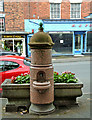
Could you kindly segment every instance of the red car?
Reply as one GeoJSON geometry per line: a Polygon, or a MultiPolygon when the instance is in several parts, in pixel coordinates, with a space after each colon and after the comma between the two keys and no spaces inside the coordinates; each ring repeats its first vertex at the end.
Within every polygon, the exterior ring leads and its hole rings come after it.
{"type": "MultiPolygon", "coordinates": [[[[12,76],[17,77],[19,75],[26,73],[30,74],[30,61],[26,61],[28,60],[24,57],[12,55],[8,55],[6,56],[0,56],[0,86],[1,86],[2,83],[5,79],[10,79],[12,76]]],[[[0,93],[2,89],[1,88],[1,87],[0,88],[0,93]]]]}

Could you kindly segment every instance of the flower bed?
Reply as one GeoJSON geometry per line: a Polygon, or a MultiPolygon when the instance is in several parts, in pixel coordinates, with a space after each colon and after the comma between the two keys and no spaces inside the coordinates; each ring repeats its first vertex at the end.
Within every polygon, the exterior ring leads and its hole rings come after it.
{"type": "Polygon", "coordinates": [[[17,84],[30,83],[30,75],[26,73],[22,74],[16,77],[12,76],[11,79],[11,83],[17,84]]]}
{"type": "MultiPolygon", "coordinates": [[[[77,83],[78,81],[79,80],[75,77],[75,73],[70,72],[66,71],[68,72],[62,72],[60,75],[58,72],[54,72],[54,83],[77,83]]],[[[12,76],[11,81],[11,83],[20,84],[26,83],[30,83],[30,75],[26,73],[25,73],[23,74],[22,74],[16,77],[12,76]]]]}
{"type": "MultiPolygon", "coordinates": [[[[9,112],[14,111],[18,111],[20,107],[26,107],[24,108],[28,109],[30,105],[30,76],[27,74],[21,74],[21,75],[17,77],[13,77],[10,79],[6,79],[3,84],[2,82],[2,87],[3,91],[2,96],[8,98],[8,102],[6,106],[6,111],[9,112]]],[[[83,84],[76,78],[74,73],[68,72],[64,72],[60,75],[58,72],[54,72],[54,99],[55,97],[54,104],[57,106],[68,105],[72,105],[76,104],[76,98],[81,96],[82,95],[82,91],[81,89],[83,86],[83,84]]]]}
{"type": "Polygon", "coordinates": [[[79,80],[75,77],[75,73],[70,72],[66,71],[68,72],[62,72],[61,76],[58,72],[54,72],[54,83],[77,83],[78,81],[79,80]]]}

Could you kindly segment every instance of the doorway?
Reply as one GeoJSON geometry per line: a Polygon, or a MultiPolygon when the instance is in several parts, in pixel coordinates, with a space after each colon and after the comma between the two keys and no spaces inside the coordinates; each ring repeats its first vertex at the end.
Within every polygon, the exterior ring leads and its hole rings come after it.
{"type": "Polygon", "coordinates": [[[74,52],[75,56],[76,54],[80,54],[79,55],[83,53],[85,49],[85,35],[86,37],[85,32],[75,32],[74,35],[74,52]]]}

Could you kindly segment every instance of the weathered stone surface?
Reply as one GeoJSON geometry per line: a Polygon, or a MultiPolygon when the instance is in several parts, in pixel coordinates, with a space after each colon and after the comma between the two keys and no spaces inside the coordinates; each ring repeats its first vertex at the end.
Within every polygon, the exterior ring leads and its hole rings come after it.
{"type": "MultiPolygon", "coordinates": [[[[30,84],[13,84],[9,83],[10,80],[6,79],[4,83],[2,85],[3,90],[2,97],[7,98],[8,98],[8,102],[6,106],[6,108],[7,110],[5,111],[10,111],[11,112],[14,107],[16,112],[17,111],[18,111],[20,106],[21,109],[21,107],[24,108],[29,108],[30,104],[30,84]],[[7,83],[8,80],[8,84],[7,83]],[[17,91],[18,89],[18,93],[17,91]]],[[[54,105],[56,106],[60,106],[67,105],[65,106],[72,105],[73,105],[77,103],[76,100],[76,98],[82,96],[82,91],[83,83],[79,82],[80,83],[55,83],[54,86],[54,105]]]]}
{"type": "Polygon", "coordinates": [[[30,105],[30,99],[29,101],[30,95],[30,91],[29,93],[30,87],[30,85],[28,84],[11,84],[10,79],[6,79],[2,84],[2,89],[3,89],[2,93],[2,97],[7,98],[8,98],[8,103],[6,105],[6,112],[11,112],[13,108],[15,113],[16,110],[16,113],[19,109],[19,108],[23,107],[22,108],[28,109],[30,105]]]}
{"type": "Polygon", "coordinates": [[[54,97],[55,99],[54,103],[56,106],[71,105],[76,104],[76,98],[82,96],[82,92],[81,88],[83,87],[83,84],[80,82],[76,83],[55,83],[55,88],[54,97]]]}
{"type": "Polygon", "coordinates": [[[43,114],[43,106],[44,108],[44,113],[45,113],[49,112],[55,109],[54,104],[52,108],[52,106],[54,99],[54,73],[53,69],[51,53],[51,49],[54,44],[51,38],[47,33],[43,32],[42,22],[41,24],[40,22],[39,32],[35,33],[31,38],[29,45],[31,48],[31,68],[30,72],[31,76],[30,83],[30,100],[32,104],[31,105],[29,111],[30,114],[32,110],[33,111],[36,113],[43,114]]]}

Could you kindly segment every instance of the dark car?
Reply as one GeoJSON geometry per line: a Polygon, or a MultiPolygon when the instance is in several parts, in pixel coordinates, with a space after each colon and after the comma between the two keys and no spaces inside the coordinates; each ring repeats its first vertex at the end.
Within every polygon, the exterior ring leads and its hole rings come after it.
{"type": "Polygon", "coordinates": [[[4,51],[0,51],[0,56],[7,55],[18,55],[19,56],[21,54],[17,53],[4,51]]]}

